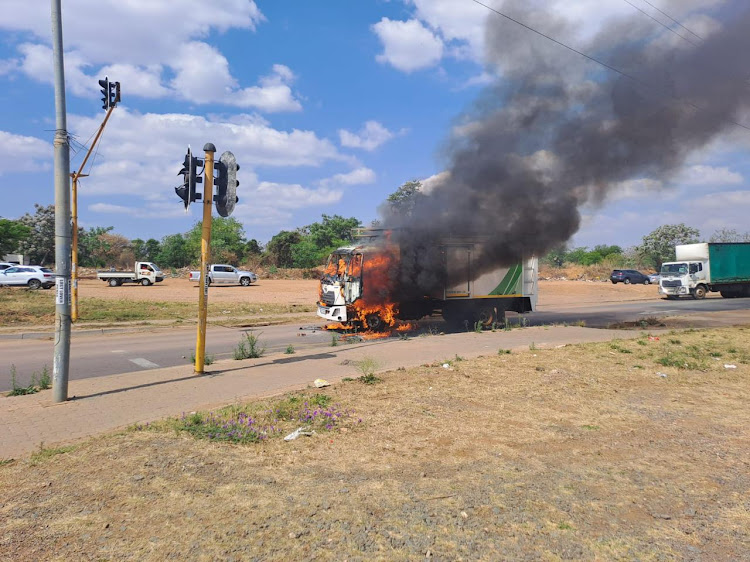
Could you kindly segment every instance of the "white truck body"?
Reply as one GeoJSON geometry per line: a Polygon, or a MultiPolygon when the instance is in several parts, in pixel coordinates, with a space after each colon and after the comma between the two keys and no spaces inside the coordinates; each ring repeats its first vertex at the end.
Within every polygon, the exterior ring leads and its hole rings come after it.
{"type": "Polygon", "coordinates": [[[135,267],[133,271],[109,271],[101,270],[97,271],[97,278],[107,283],[112,287],[119,286],[125,283],[135,283],[147,286],[160,282],[164,280],[164,275],[160,268],[152,262],[136,262],[135,267]]]}
{"type": "MultiPolygon", "coordinates": [[[[213,264],[209,266],[208,280],[210,284],[238,285],[247,286],[257,281],[257,275],[252,272],[238,269],[233,266],[225,264],[213,264]]],[[[189,280],[195,282],[200,281],[201,271],[191,271],[189,274],[189,280]]]]}

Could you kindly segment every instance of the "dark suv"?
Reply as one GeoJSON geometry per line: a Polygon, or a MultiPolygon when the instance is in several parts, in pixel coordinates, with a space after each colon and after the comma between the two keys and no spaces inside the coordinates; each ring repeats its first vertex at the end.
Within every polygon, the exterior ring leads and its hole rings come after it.
{"type": "Polygon", "coordinates": [[[650,284],[650,280],[648,276],[641,273],[635,270],[613,270],[610,277],[611,282],[615,284],[622,281],[624,284],[637,283],[650,284]]]}

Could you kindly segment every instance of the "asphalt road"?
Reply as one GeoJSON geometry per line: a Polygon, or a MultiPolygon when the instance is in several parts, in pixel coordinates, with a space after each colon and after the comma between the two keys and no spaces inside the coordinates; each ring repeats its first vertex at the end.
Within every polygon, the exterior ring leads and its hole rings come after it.
{"type": "MultiPolygon", "coordinates": [[[[92,335],[74,334],[71,346],[70,380],[166,367],[189,363],[195,346],[195,326],[182,328],[144,328],[144,332],[128,332],[92,335]]],[[[616,322],[636,321],[649,317],[671,316],[735,310],[750,310],[750,299],[733,299],[709,298],[701,301],[688,299],[676,301],[653,300],[583,306],[542,310],[523,316],[529,325],[584,322],[588,327],[603,327],[616,322]]],[[[256,328],[251,330],[210,325],[207,336],[206,354],[217,359],[231,358],[235,347],[246,332],[257,334],[268,352],[282,352],[290,345],[297,349],[331,346],[332,334],[311,326],[287,325],[256,328]]],[[[51,374],[53,347],[52,337],[41,339],[22,339],[3,337],[0,341],[0,391],[11,390],[11,365],[15,366],[17,384],[21,386],[29,384],[32,374],[47,366],[51,374]]],[[[421,329],[415,335],[445,328],[444,323],[438,317],[421,322],[421,329]]]]}

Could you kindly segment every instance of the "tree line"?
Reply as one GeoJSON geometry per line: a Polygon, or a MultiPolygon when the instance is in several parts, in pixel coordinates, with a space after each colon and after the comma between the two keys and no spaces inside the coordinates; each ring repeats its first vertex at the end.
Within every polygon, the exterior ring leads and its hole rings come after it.
{"type": "MultiPolygon", "coordinates": [[[[211,254],[213,262],[235,264],[246,263],[281,268],[312,268],[323,265],[330,251],[353,241],[352,230],[363,225],[359,219],[323,214],[321,220],[295,230],[279,232],[264,246],[255,239],[248,239],[241,223],[233,218],[215,217],[212,221],[211,254]]],[[[111,267],[122,268],[131,267],[135,261],[152,261],[165,268],[179,268],[197,265],[200,261],[202,221],[197,221],[188,232],[167,235],[160,239],[130,239],[114,232],[113,226],[84,228],[78,228],[78,266],[96,268],[111,267]]],[[[15,220],[0,218],[0,256],[10,253],[24,254],[33,264],[50,265],[55,261],[55,214],[53,205],[45,206],[35,204],[35,211],[15,220]]]]}
{"type": "MultiPolygon", "coordinates": [[[[235,218],[214,218],[212,224],[211,256],[213,262],[259,266],[311,269],[323,265],[328,255],[335,249],[353,242],[353,230],[363,225],[358,218],[323,214],[321,220],[297,229],[280,231],[264,246],[255,239],[247,239],[243,226],[235,218]]],[[[113,226],[78,229],[78,264],[82,267],[131,267],[134,261],[152,261],[165,268],[179,268],[197,265],[200,261],[202,222],[198,220],[188,232],[167,235],[160,239],[130,239],[114,232],[113,226]]],[[[641,244],[627,249],[614,245],[569,248],[566,243],[559,245],[541,259],[553,268],[571,264],[587,266],[601,264],[614,268],[623,267],[658,270],[663,262],[675,260],[675,245],[701,242],[701,235],[697,229],[681,223],[661,226],[643,237],[641,244]]],[[[48,265],[54,262],[55,248],[54,206],[35,205],[35,211],[15,220],[0,218],[0,256],[10,253],[25,254],[33,264],[48,265]]],[[[387,198],[391,210],[407,216],[419,194],[419,182],[407,182],[387,198]]],[[[734,229],[716,230],[709,238],[709,242],[750,242],[750,232],[741,233],[734,229]]]]}
{"type": "MultiPolygon", "coordinates": [[[[625,249],[618,246],[598,245],[590,249],[586,247],[569,248],[565,243],[553,249],[543,258],[543,262],[552,267],[562,267],[568,264],[581,265],[585,266],[603,264],[613,268],[631,268],[659,270],[662,263],[676,260],[675,245],[699,243],[703,240],[698,229],[679,223],[680,224],[662,225],[643,237],[641,244],[625,249]]],[[[750,232],[741,233],[734,229],[721,228],[709,237],[708,242],[750,242],[750,232]]]]}

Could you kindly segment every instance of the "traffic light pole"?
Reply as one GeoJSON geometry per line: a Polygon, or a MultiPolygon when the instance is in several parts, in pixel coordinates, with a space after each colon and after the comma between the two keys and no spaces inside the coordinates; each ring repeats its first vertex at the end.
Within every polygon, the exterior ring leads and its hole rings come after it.
{"type": "Polygon", "coordinates": [[[61,0],[51,0],[52,37],[56,125],[54,141],[55,228],[55,274],[56,280],[55,329],[52,390],[54,402],[63,402],[67,400],[69,372],[71,323],[69,289],[70,291],[71,249],[70,243],[71,233],[69,176],[70,164],[70,149],[66,121],[66,110],[62,26],[61,0]]]}
{"type": "Polygon", "coordinates": [[[72,259],[71,282],[72,287],[71,292],[71,320],[74,322],[78,320],[78,278],[77,274],[78,258],[78,230],[77,197],[78,179],[82,177],[88,177],[82,172],[92,152],[98,141],[115,106],[114,105],[109,107],[105,117],[97,132],[95,137],[78,171],[69,175],[72,177],[72,197],[71,201],[72,213],[72,259]]]}
{"type": "Polygon", "coordinates": [[[195,373],[204,374],[208,294],[208,272],[210,256],[210,247],[212,220],[212,205],[214,161],[215,146],[211,143],[207,143],[204,147],[205,156],[204,187],[202,199],[203,209],[203,214],[201,248],[201,269],[199,299],[199,312],[195,358],[195,373]]]}

